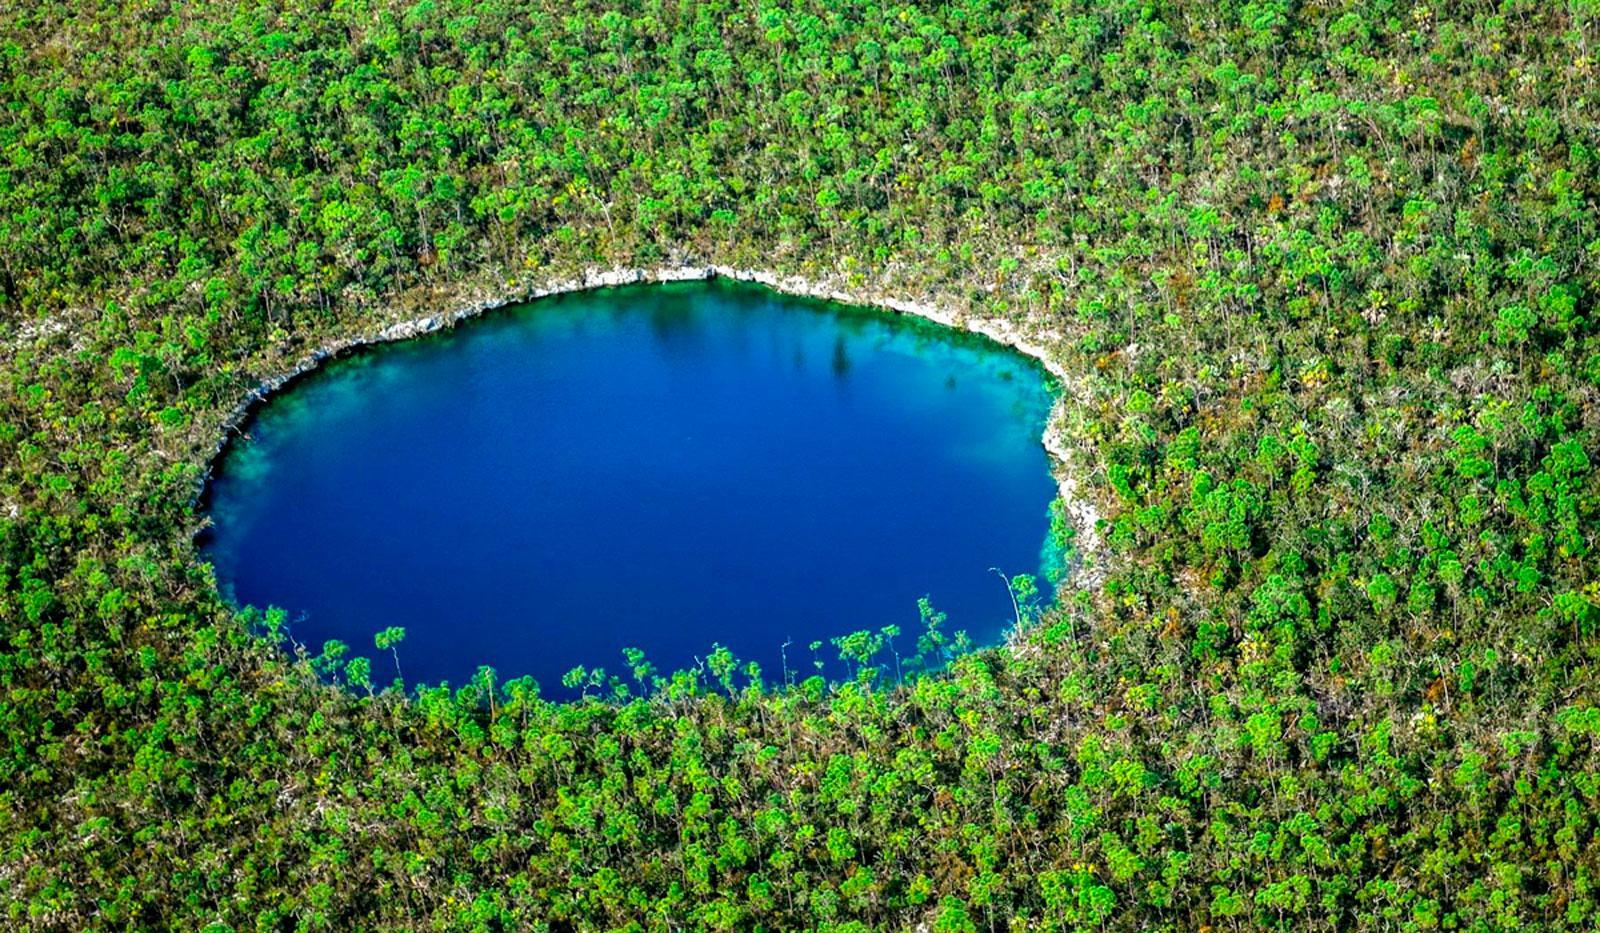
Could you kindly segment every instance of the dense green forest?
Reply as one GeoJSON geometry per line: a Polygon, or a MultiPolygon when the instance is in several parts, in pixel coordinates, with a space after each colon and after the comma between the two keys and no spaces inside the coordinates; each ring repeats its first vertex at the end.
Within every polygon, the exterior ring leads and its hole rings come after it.
{"type": "Polygon", "coordinates": [[[0,911],[7,928],[864,929],[1594,928],[1600,884],[1600,396],[1600,1],[1325,3],[1282,0],[951,0],[943,3],[518,0],[295,0],[279,5],[14,0],[0,5],[0,911]],[[867,636],[842,643],[867,661],[848,683],[763,684],[736,666],[621,683],[577,703],[550,703],[528,682],[381,689],[350,656],[289,657],[270,640],[274,616],[227,606],[194,546],[195,493],[226,416],[254,385],[312,352],[427,308],[601,268],[684,261],[760,267],[1007,319],[1049,344],[1079,384],[1066,413],[1081,490],[1102,513],[1104,583],[1043,610],[1011,648],[970,652],[943,672],[895,682],[867,636]]]}

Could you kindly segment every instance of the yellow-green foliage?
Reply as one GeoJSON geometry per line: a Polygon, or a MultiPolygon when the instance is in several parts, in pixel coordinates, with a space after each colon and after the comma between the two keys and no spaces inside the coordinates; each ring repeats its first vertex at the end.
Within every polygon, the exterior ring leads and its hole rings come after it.
{"type": "Polygon", "coordinates": [[[350,928],[879,927],[1591,929],[1597,912],[1600,700],[1597,273],[1600,268],[1600,7],[1592,0],[1452,4],[955,0],[948,3],[494,0],[84,4],[39,0],[0,12],[0,920],[6,927],[350,928]],[[719,655],[716,674],[656,678],[635,658],[646,693],[551,705],[524,682],[402,693],[369,684],[371,666],[336,655],[290,660],[265,637],[282,618],[227,608],[192,546],[194,487],[222,419],[251,385],[321,345],[374,331],[391,313],[486,282],[553,280],[588,265],[647,265],[680,258],[836,277],[1011,320],[1054,342],[1082,391],[1070,400],[1083,489],[1104,514],[1108,582],[1043,612],[1017,651],[981,651],[896,687],[873,635],[840,638],[860,678],[775,691],[719,655]]]}

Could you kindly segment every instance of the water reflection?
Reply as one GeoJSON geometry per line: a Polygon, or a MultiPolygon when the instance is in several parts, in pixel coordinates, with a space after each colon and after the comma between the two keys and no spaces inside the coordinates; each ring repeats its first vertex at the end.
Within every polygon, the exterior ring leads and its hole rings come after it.
{"type": "Polygon", "coordinates": [[[1012,620],[1009,600],[989,569],[1038,574],[1057,560],[1040,543],[1054,489],[1039,438],[1051,400],[1040,373],[1007,350],[911,319],[777,296],[764,290],[715,282],[610,290],[535,302],[441,334],[340,360],[273,399],[250,426],[255,442],[230,446],[211,492],[213,532],[202,542],[238,600],[290,609],[297,638],[314,646],[338,638],[382,665],[373,634],[393,624],[409,629],[401,660],[412,680],[462,682],[484,663],[508,677],[531,673],[551,694],[574,664],[618,668],[623,647],[638,647],[664,671],[691,664],[717,642],[774,673],[782,668],[781,648],[890,624],[915,633],[923,596],[979,641],[995,639],[1012,620]]]}

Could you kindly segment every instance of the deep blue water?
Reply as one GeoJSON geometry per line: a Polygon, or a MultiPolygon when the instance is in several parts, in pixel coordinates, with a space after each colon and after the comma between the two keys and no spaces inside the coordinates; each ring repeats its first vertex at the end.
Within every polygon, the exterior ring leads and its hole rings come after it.
{"type": "Polygon", "coordinates": [[[813,673],[808,642],[896,623],[901,653],[911,654],[919,630],[918,597],[924,596],[978,642],[997,640],[1013,618],[1007,589],[991,569],[1038,574],[1049,557],[1049,505],[1055,493],[1040,437],[1052,398],[1036,363],[997,345],[910,318],[781,296],[761,288],[716,281],[613,289],[538,300],[424,339],[377,347],[329,364],[269,399],[224,456],[207,498],[214,525],[202,541],[225,591],[241,603],[288,609],[291,637],[316,651],[331,638],[370,658],[379,684],[395,676],[390,656],[372,645],[376,631],[395,624],[409,630],[398,654],[406,681],[463,683],[483,664],[506,678],[532,674],[549,695],[565,695],[560,675],[579,664],[626,675],[621,649],[636,646],[661,670],[687,667],[720,642],[777,682],[785,640],[790,673],[813,673]]]}

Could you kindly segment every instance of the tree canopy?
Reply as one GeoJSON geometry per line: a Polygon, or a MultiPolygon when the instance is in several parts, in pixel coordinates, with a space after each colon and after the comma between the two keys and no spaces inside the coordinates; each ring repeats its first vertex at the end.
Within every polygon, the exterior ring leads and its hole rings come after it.
{"type": "MultiPolygon", "coordinates": [[[[479,0],[76,4],[37,0],[0,15],[0,854],[0,916],[13,927],[723,929],[862,928],[1591,928],[1600,873],[1600,632],[1597,273],[1600,266],[1600,6],[1595,0],[1336,4],[1268,0],[634,3],[479,0]],[[277,648],[282,613],[228,605],[191,540],[204,517],[193,495],[227,416],[252,387],[312,353],[430,309],[601,268],[685,261],[757,267],[1004,320],[1046,345],[1076,382],[1064,425],[1081,489],[1103,516],[1105,583],[1017,613],[1026,623],[1008,647],[965,652],[940,672],[897,669],[889,632],[842,633],[833,645],[857,676],[773,686],[723,654],[706,671],[654,672],[646,658],[596,659],[635,678],[592,677],[581,702],[550,702],[527,680],[416,687],[374,684],[369,654],[405,654],[402,631],[294,657],[277,648]]],[[[955,636],[927,605],[919,637],[941,650],[955,636]]]]}

